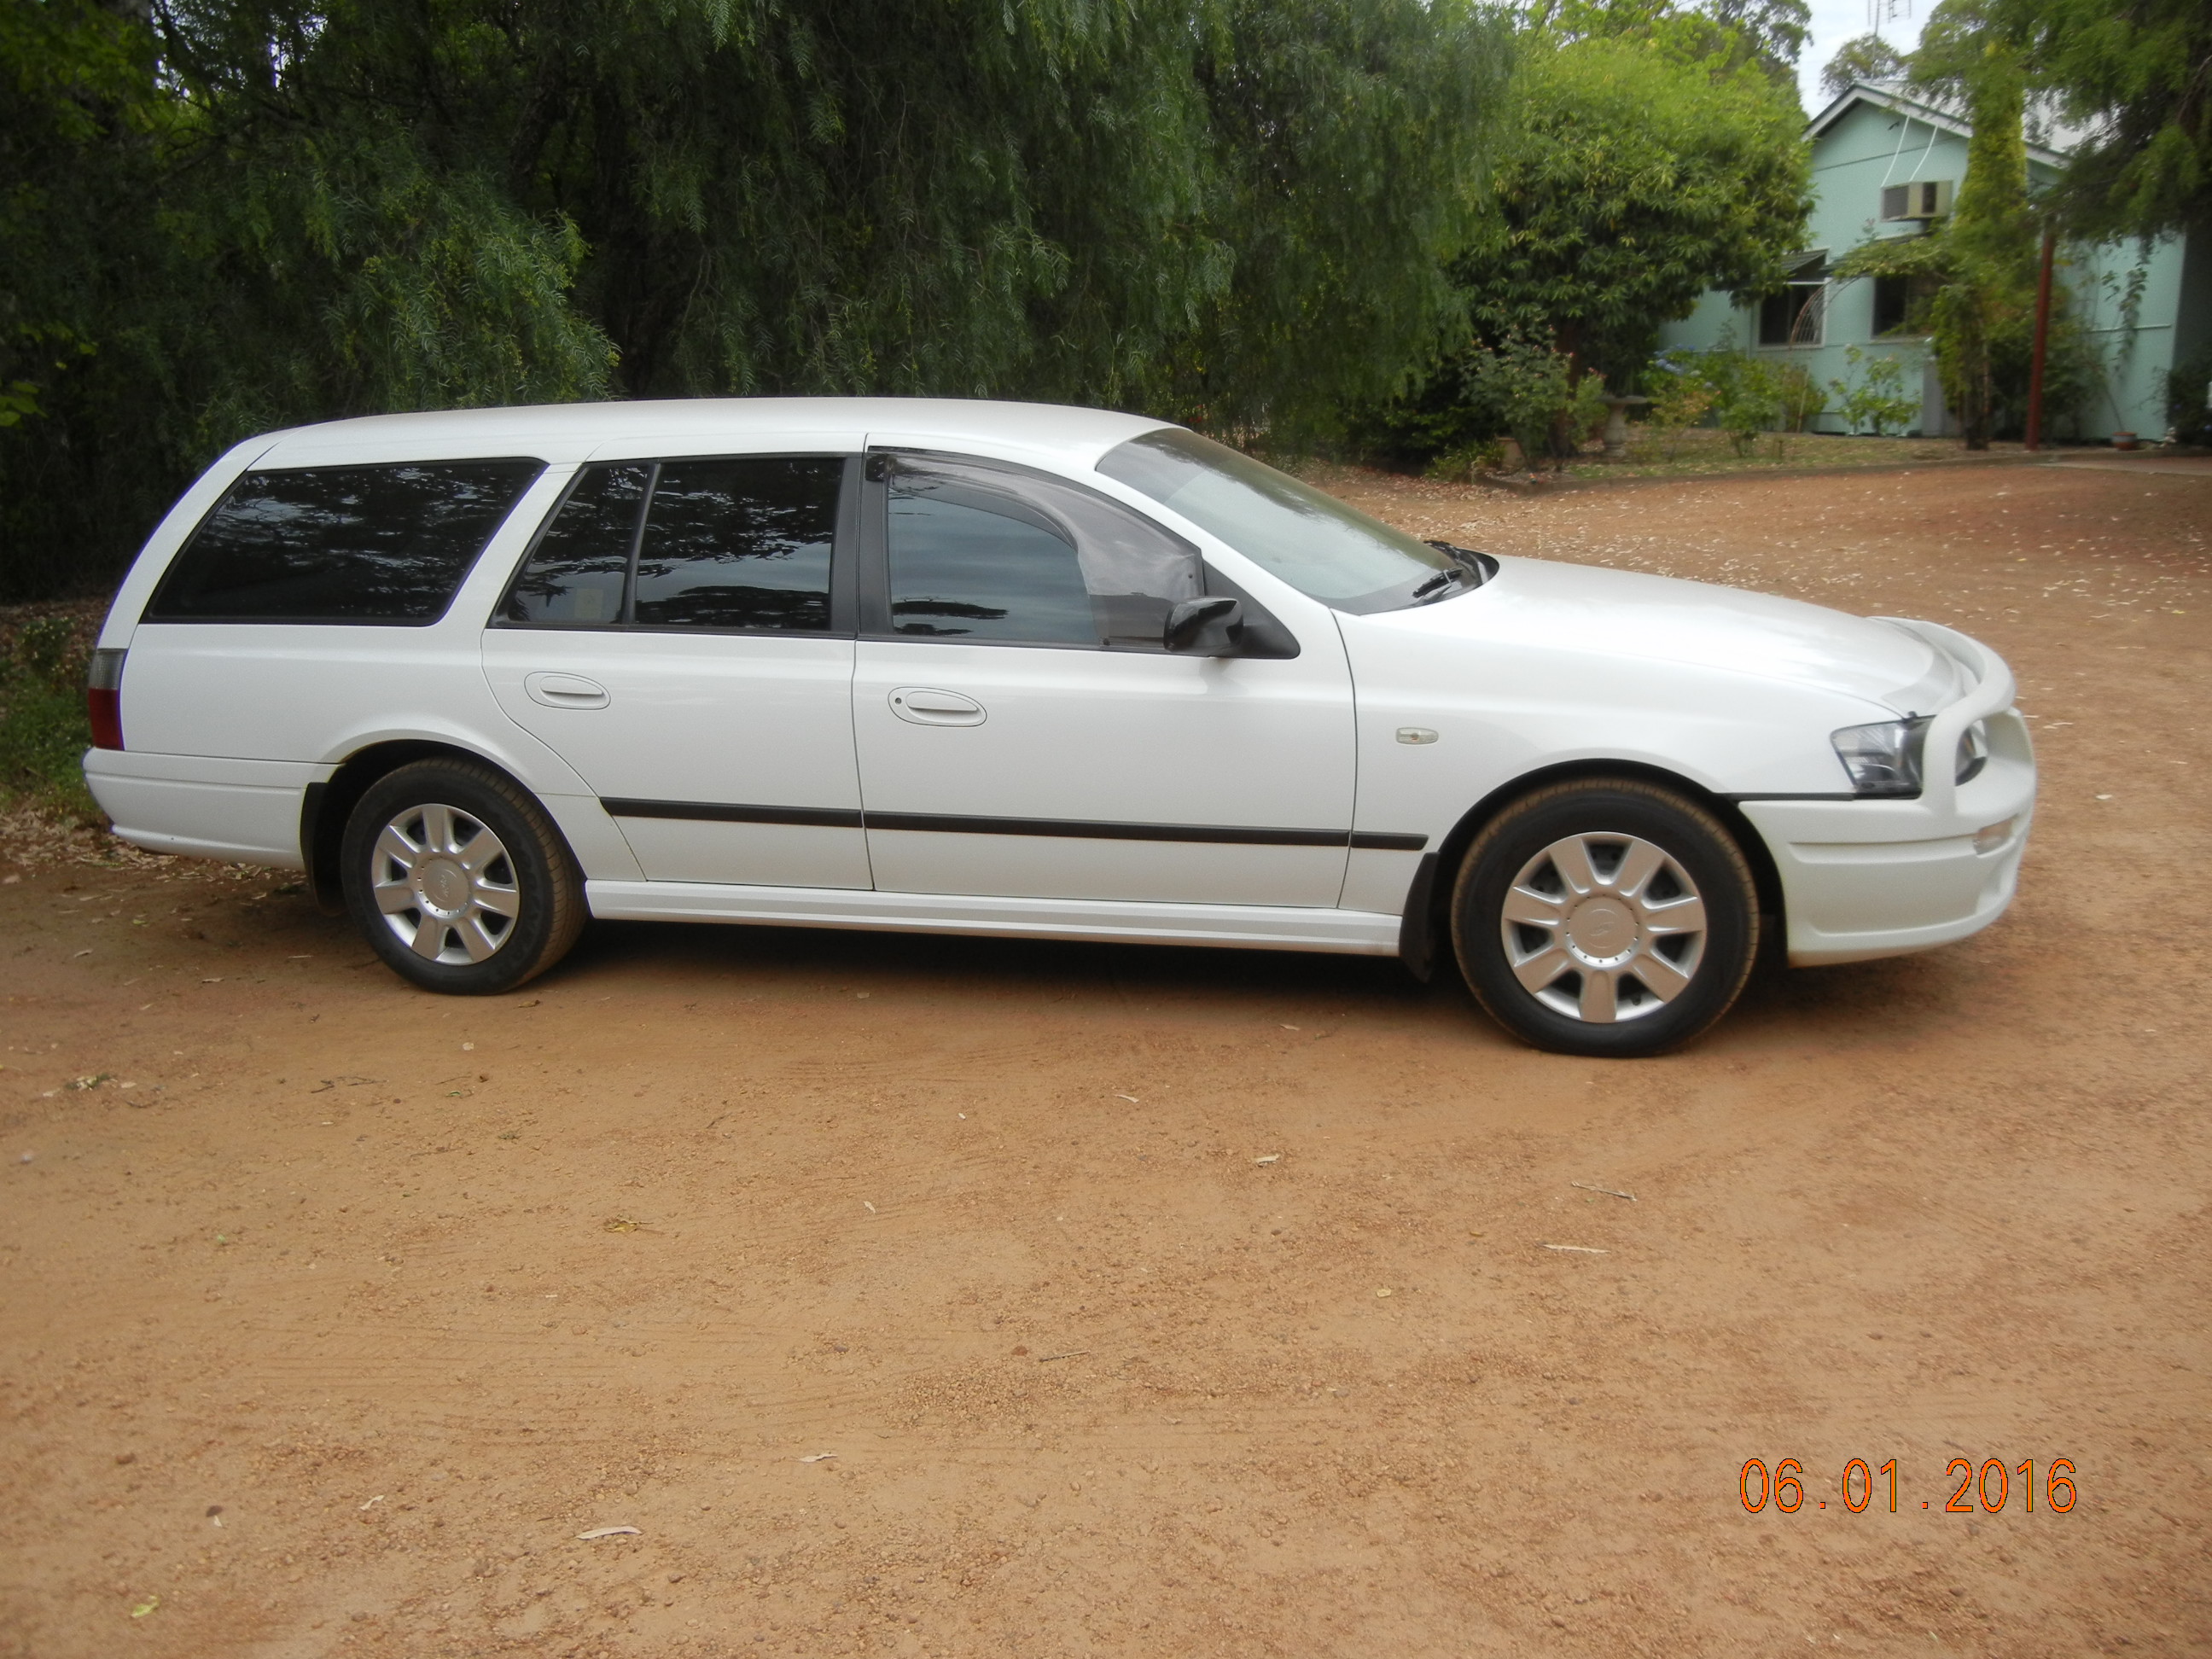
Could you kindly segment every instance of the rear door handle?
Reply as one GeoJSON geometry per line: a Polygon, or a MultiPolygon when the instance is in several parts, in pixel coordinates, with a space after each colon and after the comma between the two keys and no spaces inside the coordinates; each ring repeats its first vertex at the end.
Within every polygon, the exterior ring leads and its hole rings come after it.
{"type": "Polygon", "coordinates": [[[935,688],[903,687],[892,690],[888,695],[889,706],[896,716],[913,724],[944,726],[974,726],[984,723],[988,716],[981,703],[960,693],[935,688]]]}
{"type": "Polygon", "coordinates": [[[544,706],[561,708],[599,708],[607,707],[611,700],[606,689],[592,680],[568,673],[539,672],[527,675],[523,682],[526,693],[532,700],[544,706]]]}

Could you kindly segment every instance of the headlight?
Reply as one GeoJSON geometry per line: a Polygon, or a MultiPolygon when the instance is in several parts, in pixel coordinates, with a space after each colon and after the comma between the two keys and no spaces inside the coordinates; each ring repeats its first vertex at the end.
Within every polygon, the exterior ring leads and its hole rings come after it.
{"type": "Polygon", "coordinates": [[[1929,718],[1918,716],[1893,721],[1844,728],[1831,734],[1833,746],[1857,793],[1862,797],[1905,798],[1918,796],[1922,787],[1922,753],[1929,718]]]}
{"type": "Polygon", "coordinates": [[[1986,765],[1989,757],[1988,734],[1985,721],[1977,720],[1962,734],[1957,750],[1955,776],[1956,782],[1962,785],[1978,775],[1986,765]]]}

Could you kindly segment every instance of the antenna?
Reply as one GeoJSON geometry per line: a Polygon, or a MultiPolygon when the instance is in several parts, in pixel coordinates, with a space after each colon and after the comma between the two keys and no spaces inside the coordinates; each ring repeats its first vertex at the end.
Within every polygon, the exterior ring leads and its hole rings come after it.
{"type": "Polygon", "coordinates": [[[1896,21],[1900,16],[1909,19],[1912,15],[1912,0],[1868,0],[1869,32],[1878,39],[1881,37],[1883,23],[1896,21]]]}

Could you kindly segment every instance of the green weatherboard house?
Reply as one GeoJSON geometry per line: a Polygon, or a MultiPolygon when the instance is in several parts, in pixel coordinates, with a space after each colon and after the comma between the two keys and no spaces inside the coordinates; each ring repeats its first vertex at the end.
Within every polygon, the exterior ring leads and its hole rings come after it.
{"type": "MultiPolygon", "coordinates": [[[[1926,339],[1903,331],[1909,297],[1901,279],[1828,280],[1830,264],[1875,235],[1916,235],[1927,221],[1948,213],[1966,171],[1970,127],[1960,117],[1909,94],[1900,82],[1856,82],[1811,120],[1814,198],[1808,246],[1795,257],[1789,290],[1745,307],[1719,290],[1706,293],[1689,317],[1662,330],[1661,349],[1705,349],[1727,342],[1803,365],[1820,384],[1848,378],[1847,348],[1899,358],[1922,404],[1915,435],[1943,436],[1957,430],[1945,407],[1926,339]]],[[[2053,439],[2101,439],[2123,430],[2154,442],[2167,431],[2167,374],[2197,358],[2212,343],[2212,239],[2172,236],[2151,244],[2060,245],[2058,275],[2104,360],[2105,389],[2077,410],[2047,411],[2045,432],[2053,439]],[[2131,327],[2125,297],[2142,271],[2131,327]]],[[[2033,143],[2027,147],[2032,186],[2052,178],[2063,155],[2033,143]]],[[[1843,432],[1845,422],[1832,410],[1810,422],[1814,430],[1843,432]]]]}

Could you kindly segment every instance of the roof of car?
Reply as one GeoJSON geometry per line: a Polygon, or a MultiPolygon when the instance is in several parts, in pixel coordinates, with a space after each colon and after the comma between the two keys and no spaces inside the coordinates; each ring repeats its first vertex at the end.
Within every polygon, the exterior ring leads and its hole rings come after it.
{"type": "Polygon", "coordinates": [[[250,464],[265,467],[339,461],[527,453],[550,460],[574,460],[610,447],[644,453],[663,447],[697,452],[723,441],[749,450],[787,435],[798,447],[835,441],[931,447],[937,444],[1026,453],[1087,468],[1113,446],[1168,423],[1157,418],[1078,406],[949,398],[733,398],[594,402],[372,416],[268,434],[269,447],[250,464]]]}

